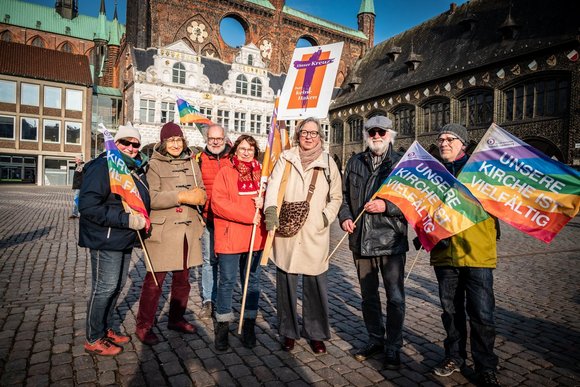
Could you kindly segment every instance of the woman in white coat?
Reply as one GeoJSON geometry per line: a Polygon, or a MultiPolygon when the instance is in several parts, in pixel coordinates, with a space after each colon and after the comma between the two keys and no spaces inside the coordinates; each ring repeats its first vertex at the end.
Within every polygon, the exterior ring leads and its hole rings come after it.
{"type": "Polygon", "coordinates": [[[306,221],[297,234],[291,237],[286,237],[276,234],[273,247],[274,261],[277,267],[277,305],[280,336],[284,337],[282,347],[285,351],[293,351],[295,340],[301,337],[306,338],[315,354],[326,353],[324,341],[330,339],[330,331],[328,313],[327,278],[330,231],[329,226],[335,219],[342,201],[341,178],[340,173],[333,159],[323,152],[320,123],[316,119],[308,118],[298,124],[295,136],[295,146],[291,149],[283,152],[270,177],[264,205],[266,229],[272,232],[278,225],[277,207],[278,195],[287,163],[291,164],[284,193],[284,200],[289,202],[306,201],[314,170],[318,170],[314,191],[309,202],[310,208],[306,221]],[[296,310],[298,275],[303,275],[303,323],[300,329],[296,310]]]}

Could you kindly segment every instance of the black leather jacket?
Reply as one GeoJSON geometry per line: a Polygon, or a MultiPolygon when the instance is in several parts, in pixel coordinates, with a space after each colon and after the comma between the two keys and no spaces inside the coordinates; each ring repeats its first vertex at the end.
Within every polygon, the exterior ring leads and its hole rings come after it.
{"type": "MultiPolygon", "coordinates": [[[[351,251],[362,256],[376,256],[402,254],[409,250],[407,234],[407,223],[400,209],[389,201],[385,201],[388,209],[383,213],[377,214],[365,213],[357,223],[354,232],[349,237],[349,243],[351,251]]],[[[372,171],[372,159],[370,149],[353,156],[348,162],[343,177],[343,202],[339,214],[340,223],[348,219],[355,220],[371,197],[379,188],[401,157],[401,155],[395,152],[390,147],[381,165],[376,170],[372,171]]]]}

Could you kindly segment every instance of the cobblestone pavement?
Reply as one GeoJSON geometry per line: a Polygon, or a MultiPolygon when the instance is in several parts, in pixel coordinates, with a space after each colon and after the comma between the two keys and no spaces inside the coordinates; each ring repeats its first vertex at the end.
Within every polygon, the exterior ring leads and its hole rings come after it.
{"type": "MultiPolygon", "coordinates": [[[[156,331],[164,340],[152,348],[143,346],[134,336],[139,294],[145,271],[140,249],[134,253],[128,282],[120,299],[117,318],[122,324],[121,330],[132,334],[133,340],[118,357],[110,358],[88,355],[83,350],[86,304],[90,281],[87,251],[77,247],[78,221],[68,219],[73,196],[71,189],[4,185],[0,190],[0,386],[80,385],[165,386],[213,385],[270,386],[333,385],[461,386],[472,384],[472,369],[444,378],[433,376],[429,370],[443,356],[442,341],[444,337],[435,278],[426,253],[421,252],[406,284],[407,308],[402,356],[403,366],[399,372],[382,370],[382,357],[358,363],[351,354],[367,340],[360,310],[360,294],[352,259],[346,245],[341,246],[333,260],[329,274],[329,292],[332,338],[327,344],[328,354],[314,356],[305,340],[298,341],[294,353],[288,354],[280,349],[276,318],[274,268],[271,264],[265,268],[257,328],[258,346],[252,350],[244,349],[233,329],[230,335],[231,350],[219,354],[213,347],[214,321],[197,319],[200,308],[200,271],[192,270],[192,288],[187,318],[198,327],[198,334],[186,336],[166,329],[169,287],[166,282],[156,331]]],[[[580,217],[576,217],[549,246],[503,225],[499,264],[495,274],[497,333],[496,349],[500,359],[499,379],[505,386],[580,386],[580,287],[580,217]]],[[[335,222],[331,247],[343,236],[335,222]]],[[[406,262],[408,272],[417,253],[411,251],[406,262]]]]}

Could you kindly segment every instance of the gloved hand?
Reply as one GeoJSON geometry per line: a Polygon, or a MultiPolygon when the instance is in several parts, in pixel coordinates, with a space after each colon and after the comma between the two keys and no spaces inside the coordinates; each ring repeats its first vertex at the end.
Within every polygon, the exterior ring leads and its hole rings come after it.
{"type": "Polygon", "coordinates": [[[199,188],[192,188],[194,189],[183,191],[178,192],[178,200],[180,204],[199,205],[204,205],[207,199],[206,193],[203,189],[199,188]]]}
{"type": "Polygon", "coordinates": [[[275,229],[275,228],[279,226],[279,223],[276,206],[271,206],[267,208],[266,208],[264,212],[265,217],[264,221],[266,228],[267,231],[271,231],[275,229]]]}
{"type": "Polygon", "coordinates": [[[146,225],[146,221],[144,216],[140,214],[129,214],[129,228],[137,231],[143,229],[146,225]]]}

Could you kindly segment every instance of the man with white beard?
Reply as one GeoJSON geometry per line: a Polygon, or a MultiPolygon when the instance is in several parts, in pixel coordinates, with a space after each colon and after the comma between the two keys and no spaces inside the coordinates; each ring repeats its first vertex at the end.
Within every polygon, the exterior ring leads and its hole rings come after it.
{"type": "Polygon", "coordinates": [[[407,252],[409,248],[407,236],[407,223],[400,209],[392,203],[383,199],[369,200],[392,170],[402,156],[392,150],[396,133],[392,128],[392,120],[383,116],[373,116],[364,125],[364,138],[368,148],[364,151],[351,157],[347,164],[343,178],[343,202],[339,214],[339,219],[342,229],[349,233],[349,246],[353,254],[361,290],[363,317],[369,337],[368,343],[354,354],[355,359],[361,362],[378,353],[385,352],[384,368],[392,370],[400,369],[400,351],[403,343],[402,334],[405,313],[404,270],[407,252]],[[382,309],[379,291],[379,271],[381,274],[387,297],[386,309],[387,321],[383,324],[382,309]],[[354,221],[364,209],[364,213],[355,225],[354,221]]]}

